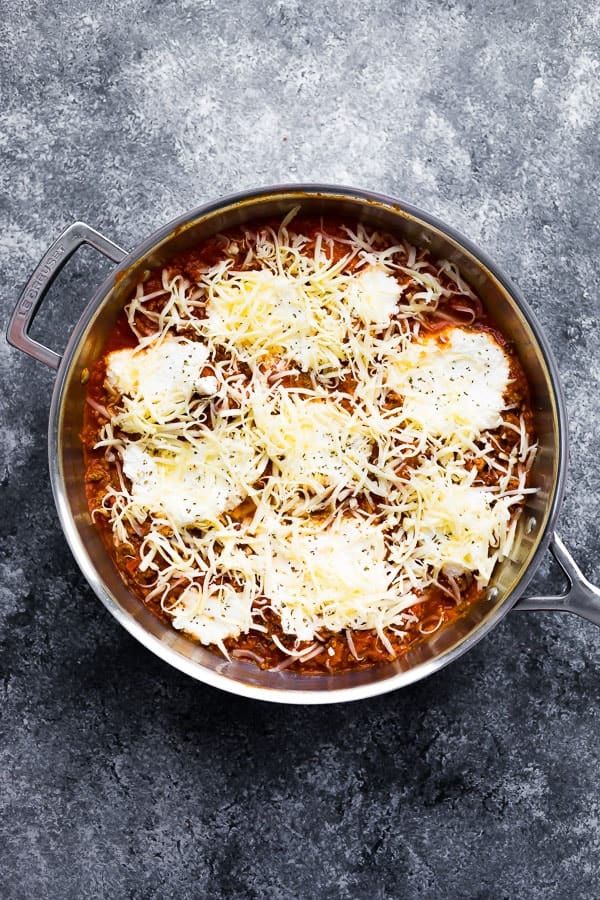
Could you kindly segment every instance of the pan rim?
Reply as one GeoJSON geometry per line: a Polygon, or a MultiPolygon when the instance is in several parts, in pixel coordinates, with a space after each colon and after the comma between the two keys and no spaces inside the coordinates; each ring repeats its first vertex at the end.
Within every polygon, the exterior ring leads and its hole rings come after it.
{"type": "Polygon", "coordinates": [[[122,626],[143,645],[162,660],[203,683],[247,698],[289,704],[316,705],[359,700],[390,692],[425,678],[459,658],[491,631],[518,601],[535,573],[549,544],[564,494],[568,460],[568,438],[566,406],[556,363],[543,329],[519,290],[488,255],[453,227],[409,202],[374,192],[341,185],[306,183],[259,187],[229,195],[194,208],[159,228],[139,243],[110,273],[98,287],[74,328],[58,371],[50,409],[48,440],[50,479],[61,525],[73,554],[85,578],[103,604],[122,626]],[[383,207],[397,214],[407,216],[437,230],[470,254],[479,265],[483,266],[515,303],[530,329],[547,371],[555,413],[558,453],[556,476],[548,502],[545,526],[541,530],[534,550],[517,584],[491,614],[481,621],[475,629],[441,654],[412,668],[366,684],[322,690],[317,688],[275,688],[247,683],[212,670],[185,656],[151,633],[119,606],[106,587],[82,541],[72,516],[64,487],[60,459],[60,423],[67,375],[88,325],[119,277],[176,231],[201,218],[231,207],[286,196],[290,199],[320,196],[353,200],[383,207]]]}

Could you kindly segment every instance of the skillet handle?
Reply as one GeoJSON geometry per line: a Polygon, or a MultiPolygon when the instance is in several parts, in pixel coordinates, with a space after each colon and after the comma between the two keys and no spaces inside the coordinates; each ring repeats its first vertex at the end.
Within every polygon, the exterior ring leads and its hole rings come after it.
{"type": "Polygon", "coordinates": [[[73,254],[83,244],[88,244],[117,264],[126,256],[126,251],[83,222],[75,222],[66,228],[46,252],[29,279],[13,312],[7,331],[7,339],[10,344],[53,369],[58,369],[62,357],[31,338],[29,332],[34,317],[51,284],[73,254]]]}
{"type": "Polygon", "coordinates": [[[551,552],[567,576],[569,582],[569,586],[566,592],[557,596],[544,596],[523,598],[518,601],[514,608],[518,610],[556,610],[574,613],[590,621],[596,625],[600,625],[600,589],[589,582],[581,571],[558,535],[554,533],[551,538],[550,547],[551,552]]]}

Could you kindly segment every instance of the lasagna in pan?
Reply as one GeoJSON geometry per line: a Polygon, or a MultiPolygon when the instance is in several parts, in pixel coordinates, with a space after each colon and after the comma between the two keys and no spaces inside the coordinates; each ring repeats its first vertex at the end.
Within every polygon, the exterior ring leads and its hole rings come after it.
{"type": "Polygon", "coordinates": [[[267,668],[311,673],[336,673],[388,662],[460,615],[485,592],[496,564],[510,554],[536,448],[526,380],[514,350],[484,312],[481,303],[452,263],[431,259],[426,251],[351,221],[305,219],[292,212],[282,221],[259,222],[212,237],[147,276],[132,296],[90,375],[83,432],[88,508],[125,583],[157,616],[215,652],[267,668]]]}

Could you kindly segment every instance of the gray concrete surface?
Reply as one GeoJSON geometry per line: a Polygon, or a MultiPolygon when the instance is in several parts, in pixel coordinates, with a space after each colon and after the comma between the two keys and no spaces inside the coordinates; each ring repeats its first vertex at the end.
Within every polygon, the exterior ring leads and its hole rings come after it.
{"type": "MultiPolygon", "coordinates": [[[[1,763],[1,894],[7,898],[535,898],[596,898],[600,893],[599,772],[600,631],[583,621],[553,614],[512,614],[472,652],[444,672],[402,692],[348,706],[309,709],[278,707],[245,701],[199,685],[154,659],[121,629],[94,597],[70,556],[58,524],[47,475],[45,434],[53,374],[0,342],[0,515],[1,763]]],[[[80,217],[127,247],[187,208],[242,188],[275,182],[322,180],[371,188],[409,199],[444,218],[482,245],[519,284],[544,326],[560,369],[571,417],[571,471],[559,530],[590,578],[600,583],[598,492],[600,349],[598,337],[600,6],[597,2],[374,2],[369,4],[277,2],[47,2],[4,2],[0,19],[0,251],[2,322],[6,322],[21,286],[51,239],[69,222],[80,217]]],[[[37,328],[46,342],[59,350],[101,271],[92,253],[83,253],[60,281],[37,328]]],[[[547,562],[534,582],[537,590],[559,590],[561,575],[547,562]]]]}

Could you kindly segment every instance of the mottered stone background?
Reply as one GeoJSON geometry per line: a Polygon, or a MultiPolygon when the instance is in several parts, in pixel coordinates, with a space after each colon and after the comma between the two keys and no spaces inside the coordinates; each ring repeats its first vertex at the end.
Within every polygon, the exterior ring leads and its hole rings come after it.
{"type": "MultiPolygon", "coordinates": [[[[12,898],[305,898],[595,898],[600,894],[599,773],[600,631],[582,620],[556,614],[511,614],[470,653],[444,671],[401,692],[345,706],[314,708],[281,707],[238,699],[192,681],[154,658],[118,626],[87,587],[60,532],[47,474],[46,427],[54,374],[1,342],[0,597],[2,759],[0,769],[2,897],[12,898]]],[[[514,278],[537,314],[556,356],[570,411],[571,469],[559,531],[590,579],[599,582],[600,343],[598,337],[600,18],[599,2],[385,2],[161,2],[72,0],[67,4],[13,0],[0,15],[0,255],[2,318],[5,323],[26,278],[51,240],[73,219],[83,219],[129,249],[167,220],[208,199],[262,183],[318,180],[360,186],[406,198],[442,217],[478,243],[514,278]]],[[[38,320],[35,334],[58,351],[107,266],[84,250],[61,277],[38,320]]],[[[534,581],[535,592],[561,590],[562,575],[547,561],[534,581]]]]}

